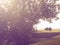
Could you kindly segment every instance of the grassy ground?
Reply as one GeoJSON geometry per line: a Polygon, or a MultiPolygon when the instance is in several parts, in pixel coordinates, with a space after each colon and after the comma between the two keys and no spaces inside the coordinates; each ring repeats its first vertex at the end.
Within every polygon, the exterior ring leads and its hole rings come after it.
{"type": "Polygon", "coordinates": [[[52,36],[50,39],[44,38],[46,39],[42,39],[38,42],[30,44],[33,45],[60,45],[60,35],[56,36],[55,35],[53,39],[52,36]]]}
{"type": "Polygon", "coordinates": [[[52,39],[43,41],[41,41],[30,45],[60,45],[60,39],[53,39],[51,40],[52,39]]]}
{"type": "Polygon", "coordinates": [[[38,33],[45,33],[45,32],[49,33],[53,33],[60,32],[60,29],[52,29],[54,30],[49,31],[51,30],[40,30],[36,32],[38,33]]]}
{"type": "Polygon", "coordinates": [[[34,43],[30,44],[33,45],[60,45],[60,30],[56,30],[48,31],[42,30],[36,33],[40,33],[33,36],[35,36],[34,39],[35,37],[37,41],[38,38],[38,41],[34,43]]]}

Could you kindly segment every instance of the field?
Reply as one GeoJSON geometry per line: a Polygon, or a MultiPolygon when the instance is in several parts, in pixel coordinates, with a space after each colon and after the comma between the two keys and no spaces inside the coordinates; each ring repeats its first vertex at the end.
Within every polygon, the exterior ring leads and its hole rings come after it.
{"type": "Polygon", "coordinates": [[[60,32],[60,29],[52,29],[54,30],[49,31],[51,30],[38,30],[37,33],[46,33],[44,32],[49,33],[53,33],[60,32]]]}
{"type": "Polygon", "coordinates": [[[60,39],[49,39],[51,40],[45,39],[47,40],[36,42],[38,43],[30,44],[33,45],[60,45],[60,39]]]}
{"type": "Polygon", "coordinates": [[[42,30],[33,34],[33,39],[35,40],[32,40],[36,42],[32,43],[30,44],[32,45],[60,45],[60,30],[56,30],[48,31],[42,30]]]}

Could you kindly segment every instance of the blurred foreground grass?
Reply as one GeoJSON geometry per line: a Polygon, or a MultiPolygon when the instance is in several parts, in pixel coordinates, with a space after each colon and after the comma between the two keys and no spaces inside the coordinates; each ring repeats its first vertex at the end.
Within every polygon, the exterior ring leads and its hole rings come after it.
{"type": "MultiPolygon", "coordinates": [[[[40,34],[39,35],[45,38],[39,38],[41,39],[35,38],[38,39],[38,41],[34,43],[30,44],[33,45],[60,45],[60,29],[56,30],[58,29],[55,29],[50,31],[44,30],[42,30],[35,32],[40,34]],[[46,36],[49,36],[50,38],[47,37],[46,39],[46,36]],[[56,34],[56,35],[55,36],[55,34],[56,34]],[[50,36],[51,35],[53,36],[50,36]]],[[[36,36],[36,35],[35,34],[35,36],[36,36]]],[[[38,37],[39,37],[39,36],[38,35],[38,37]]]]}
{"type": "Polygon", "coordinates": [[[60,39],[52,39],[43,41],[41,41],[30,45],[60,45],[60,39]]]}

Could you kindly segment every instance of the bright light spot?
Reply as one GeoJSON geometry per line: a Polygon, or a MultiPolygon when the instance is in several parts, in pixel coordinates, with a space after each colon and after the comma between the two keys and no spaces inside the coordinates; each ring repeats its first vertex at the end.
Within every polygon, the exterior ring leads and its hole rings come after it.
{"type": "Polygon", "coordinates": [[[1,5],[1,7],[4,11],[5,10],[6,13],[8,10],[4,5],[1,5]]]}
{"type": "Polygon", "coordinates": [[[40,1],[36,0],[36,2],[39,6],[40,2],[40,1]]]}
{"type": "Polygon", "coordinates": [[[0,5],[11,5],[13,1],[11,0],[0,0],[0,5]]]}
{"type": "Polygon", "coordinates": [[[4,9],[7,9],[13,6],[15,1],[16,0],[0,0],[0,7],[4,9]]]}
{"type": "Polygon", "coordinates": [[[59,14],[58,12],[57,17],[60,18],[60,13],[59,14]]]}
{"type": "Polygon", "coordinates": [[[56,12],[60,11],[59,10],[57,6],[56,7],[56,12]]]}
{"type": "Polygon", "coordinates": [[[54,29],[60,29],[60,20],[58,20],[54,22],[49,25],[54,29]]]}
{"type": "Polygon", "coordinates": [[[55,4],[60,4],[60,0],[59,0],[55,2],[57,3],[55,4]]]}
{"type": "Polygon", "coordinates": [[[39,21],[41,22],[39,23],[33,26],[36,26],[34,28],[38,30],[41,30],[47,27],[49,27],[49,22],[45,21],[41,19],[39,21]]]}

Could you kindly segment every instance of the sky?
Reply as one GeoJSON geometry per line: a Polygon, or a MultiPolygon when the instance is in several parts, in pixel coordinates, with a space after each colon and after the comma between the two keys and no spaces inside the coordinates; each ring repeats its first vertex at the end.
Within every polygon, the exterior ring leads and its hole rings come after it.
{"type": "Polygon", "coordinates": [[[41,19],[40,18],[40,22],[37,24],[35,24],[34,28],[40,30],[45,29],[47,27],[51,27],[53,29],[60,29],[60,19],[56,21],[57,20],[52,19],[52,23],[47,22],[49,21],[45,21],[41,19]]]}

